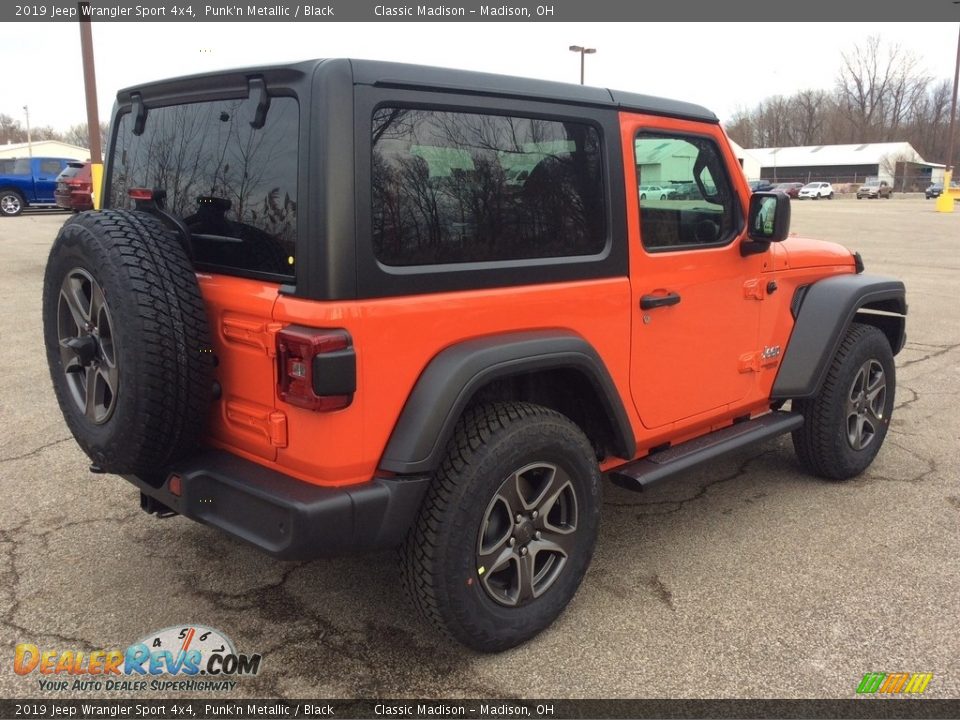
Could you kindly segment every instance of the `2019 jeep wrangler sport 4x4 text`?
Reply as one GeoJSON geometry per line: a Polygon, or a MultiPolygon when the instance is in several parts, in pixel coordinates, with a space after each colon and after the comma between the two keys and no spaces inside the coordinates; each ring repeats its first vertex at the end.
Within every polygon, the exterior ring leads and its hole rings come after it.
{"type": "Polygon", "coordinates": [[[696,105],[602,89],[382,62],[326,60],[173,79],[118,93],[105,176],[105,210],[79,214],[64,224],[51,250],[45,276],[43,320],[51,376],[66,422],[98,471],[120,474],[139,488],[143,510],[163,516],[177,513],[218,528],[283,559],[401,546],[403,581],[422,616],[464,644],[487,652],[511,647],[539,633],[561,613],[585,575],[598,533],[601,473],[635,490],[746,444],[790,432],[802,467],[827,479],[844,480],[864,471],[882,446],[894,404],[894,357],[905,341],[905,296],[902,282],[864,274],[860,257],[835,244],[789,237],[790,200],[780,193],[751,193],[715,115],[696,105]],[[684,186],[682,196],[640,198],[640,185],[684,186]]]}

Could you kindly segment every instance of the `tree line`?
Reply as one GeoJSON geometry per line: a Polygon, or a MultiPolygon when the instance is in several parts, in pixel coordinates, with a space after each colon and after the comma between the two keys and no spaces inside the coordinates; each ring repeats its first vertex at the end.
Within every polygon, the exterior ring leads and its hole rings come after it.
{"type": "MultiPolygon", "coordinates": [[[[31,127],[30,136],[32,141],[55,140],[86,148],[90,147],[87,122],[70,126],[66,131],[57,130],[50,126],[31,127]]],[[[27,143],[27,130],[20,120],[6,114],[0,113],[0,145],[27,143]]],[[[100,122],[101,147],[106,149],[107,145],[109,122],[100,122]]]]}
{"type": "Polygon", "coordinates": [[[724,126],[730,137],[745,148],[891,142],[908,141],[926,161],[942,163],[946,161],[952,85],[951,80],[935,78],[924,69],[918,57],[898,44],[885,44],[878,36],[871,36],[864,42],[843,53],[832,90],[805,89],[788,96],[778,95],[764,99],[753,108],[739,108],[724,126]]]}

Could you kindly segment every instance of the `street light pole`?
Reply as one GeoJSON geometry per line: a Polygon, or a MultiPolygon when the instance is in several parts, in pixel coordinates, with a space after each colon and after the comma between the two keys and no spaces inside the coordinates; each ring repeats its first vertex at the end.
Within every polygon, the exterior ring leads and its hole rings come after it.
{"type": "Polygon", "coordinates": [[[32,150],[32,145],[31,130],[29,116],[29,110],[27,105],[23,105],[23,109],[25,113],[26,121],[27,142],[28,150],[28,155],[31,160],[33,159],[32,150]]]}
{"type": "Polygon", "coordinates": [[[573,45],[569,46],[569,51],[580,53],[580,84],[584,86],[584,71],[585,61],[584,59],[586,54],[593,54],[597,52],[596,48],[589,48],[582,46],[573,45]]]}

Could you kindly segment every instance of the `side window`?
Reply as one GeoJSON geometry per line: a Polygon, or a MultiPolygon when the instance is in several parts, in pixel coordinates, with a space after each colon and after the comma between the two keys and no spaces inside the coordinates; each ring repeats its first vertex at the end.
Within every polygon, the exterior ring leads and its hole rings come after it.
{"type": "Polygon", "coordinates": [[[29,176],[32,174],[31,166],[31,162],[29,158],[21,158],[15,160],[11,174],[29,176]]]}
{"type": "Polygon", "coordinates": [[[376,259],[389,267],[595,255],[607,248],[606,216],[599,131],[584,123],[433,110],[387,107],[376,110],[372,119],[372,236],[376,259]]]}
{"type": "Polygon", "coordinates": [[[720,152],[712,139],[693,136],[640,132],[635,139],[635,159],[637,172],[642,244],[649,250],[663,250],[727,244],[739,230],[739,217],[734,193],[720,152]]]}
{"type": "Polygon", "coordinates": [[[40,168],[39,173],[41,177],[52,177],[58,175],[61,170],[61,163],[57,160],[43,160],[40,164],[40,168]]]}

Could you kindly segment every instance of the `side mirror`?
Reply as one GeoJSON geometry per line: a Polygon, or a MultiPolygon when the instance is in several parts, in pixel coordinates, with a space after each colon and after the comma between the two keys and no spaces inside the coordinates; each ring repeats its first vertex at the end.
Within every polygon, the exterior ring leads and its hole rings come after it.
{"type": "Polygon", "coordinates": [[[788,237],[791,216],[789,195],[779,192],[759,192],[751,195],[749,208],[748,233],[750,240],[762,242],[780,242],[788,237]]]}

